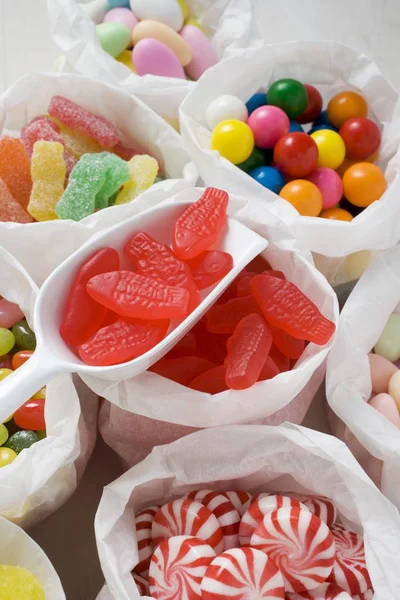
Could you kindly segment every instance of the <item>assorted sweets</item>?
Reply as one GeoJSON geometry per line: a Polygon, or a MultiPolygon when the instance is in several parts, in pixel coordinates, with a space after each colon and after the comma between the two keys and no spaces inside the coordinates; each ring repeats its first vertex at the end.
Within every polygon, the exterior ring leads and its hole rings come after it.
{"type": "MultiPolygon", "coordinates": [[[[46,388],[42,388],[30,399],[26,402],[5,422],[0,425],[0,469],[12,463],[21,451],[28,448],[46,436],[45,411],[46,388]]],[[[36,347],[36,339],[23,314],[17,305],[1,297],[0,302],[0,383],[15,370],[22,366],[32,355],[36,347]]]]}
{"type": "Polygon", "coordinates": [[[0,221],[24,223],[62,219],[78,221],[94,212],[115,204],[123,204],[131,201],[162,177],[158,176],[159,166],[157,160],[122,143],[120,134],[110,121],[87,110],[63,96],[53,96],[48,107],[48,115],[37,116],[24,126],[18,138],[4,136],[0,138],[0,221]]]}
{"type": "Polygon", "coordinates": [[[102,49],[139,76],[151,75],[198,80],[204,72],[219,60],[200,23],[193,17],[185,0],[129,0],[108,0],[108,10],[102,23],[95,28],[102,49]]]}
{"type": "Polygon", "coordinates": [[[388,186],[383,171],[374,163],[378,156],[381,139],[379,128],[372,119],[368,118],[368,104],[358,92],[344,91],[333,96],[324,111],[322,96],[314,86],[292,79],[281,79],[273,83],[266,93],[256,93],[245,103],[235,96],[225,95],[217,98],[207,107],[206,120],[212,133],[211,148],[242,170],[264,187],[277,194],[294,206],[300,215],[344,221],[350,221],[371,204],[381,198],[388,186]]]}
{"type": "Polygon", "coordinates": [[[150,506],[136,516],[139,561],[132,574],[140,594],[160,600],[170,600],[184,597],[188,600],[215,600],[233,597],[237,600],[259,599],[304,600],[369,600],[373,593],[367,566],[362,536],[348,529],[342,524],[332,501],[324,497],[295,494],[261,493],[254,495],[244,491],[215,492],[208,489],[201,489],[161,506],[150,506]]]}
{"type": "Polygon", "coordinates": [[[0,564],[0,600],[46,600],[46,595],[43,586],[36,577],[36,576],[26,569],[19,566],[3,565],[0,564]]]}

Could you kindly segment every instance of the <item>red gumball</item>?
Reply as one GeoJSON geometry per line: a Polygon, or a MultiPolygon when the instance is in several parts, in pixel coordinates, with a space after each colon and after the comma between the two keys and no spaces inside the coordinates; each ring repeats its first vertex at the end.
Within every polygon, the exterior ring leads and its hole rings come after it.
{"type": "Polygon", "coordinates": [[[318,158],[318,149],[316,143],[310,136],[305,133],[295,132],[286,135],[279,139],[274,149],[274,153],[273,158],[277,168],[290,177],[301,178],[305,177],[311,174],[316,167],[318,158]]]}
{"type": "Polygon", "coordinates": [[[346,157],[352,160],[362,161],[374,154],[379,147],[381,140],[381,134],[376,124],[371,120],[365,117],[358,117],[347,120],[341,127],[339,133],[345,143],[346,149],[346,157]]]}
{"type": "Polygon", "coordinates": [[[20,407],[14,414],[14,421],[21,429],[37,431],[46,429],[45,416],[45,398],[32,398],[20,407]]]}
{"type": "Polygon", "coordinates": [[[305,84],[307,95],[308,100],[306,109],[299,116],[294,119],[297,122],[301,124],[309,123],[315,121],[319,116],[322,110],[323,102],[322,97],[320,93],[314,86],[309,84],[305,84]]]}

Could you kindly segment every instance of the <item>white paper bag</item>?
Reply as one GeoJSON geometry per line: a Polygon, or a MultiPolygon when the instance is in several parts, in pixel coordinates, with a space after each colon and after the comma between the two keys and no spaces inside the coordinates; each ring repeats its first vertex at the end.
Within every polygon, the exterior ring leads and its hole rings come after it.
{"type": "Polygon", "coordinates": [[[42,585],[44,589],[46,596],[49,600],[65,600],[65,595],[59,578],[54,568],[44,552],[31,537],[16,525],[0,517],[0,564],[23,567],[35,575],[42,585]]]}
{"type": "Polygon", "coordinates": [[[382,75],[374,63],[361,53],[334,42],[290,42],[244,51],[208,71],[183,103],[180,110],[182,135],[193,160],[205,184],[218,187],[224,185],[227,190],[239,194],[259,197],[291,225],[295,236],[303,246],[319,254],[318,267],[333,281],[343,258],[362,250],[379,250],[393,246],[400,238],[400,204],[398,200],[400,193],[400,113],[399,94],[382,75]],[[316,86],[323,96],[325,107],[332,96],[341,91],[351,89],[359,91],[368,103],[372,118],[378,123],[382,136],[378,165],[384,170],[388,183],[388,189],[382,197],[350,223],[311,217],[303,217],[288,203],[259,184],[247,174],[211,149],[211,132],[208,128],[205,117],[207,108],[212,100],[224,94],[234,94],[246,102],[255,92],[267,90],[274,80],[291,77],[316,86]]]}
{"type": "MultiPolygon", "coordinates": [[[[83,376],[84,380],[91,389],[111,402],[114,406],[103,405],[103,413],[100,418],[100,429],[105,440],[130,466],[143,458],[154,445],[169,442],[200,428],[239,423],[279,424],[286,420],[301,422],[323,378],[325,369],[324,362],[334,338],[324,347],[309,344],[294,370],[280,374],[272,380],[261,382],[244,391],[229,390],[213,396],[192,390],[152,372],[146,372],[134,378],[119,382],[109,382],[90,376],[83,376]]],[[[309,253],[300,249],[286,225],[268,211],[264,203],[250,197],[240,197],[230,194],[228,214],[268,239],[269,245],[264,255],[274,268],[280,270],[308,296],[314,301],[325,316],[336,323],[338,316],[337,298],[327,281],[314,267],[309,253]]],[[[174,199],[197,200],[204,191],[198,187],[178,193],[174,199]]]]}
{"type": "MultiPolygon", "coordinates": [[[[22,127],[34,117],[46,113],[51,98],[55,95],[63,95],[111,121],[122,134],[124,143],[133,146],[137,145],[157,159],[169,179],[152,186],[149,191],[154,191],[154,202],[165,199],[171,190],[184,188],[186,183],[194,184],[197,180],[197,174],[180,137],[173,128],[136,98],[112,86],[71,74],[33,74],[25,77],[12,86],[0,99],[0,131],[2,135],[18,136],[22,127]]],[[[0,222],[0,244],[14,255],[28,271],[39,286],[54,269],[94,233],[140,211],[140,198],[128,204],[106,208],[78,222],[63,220],[26,224],[0,222]]]]}
{"type": "MultiPolygon", "coordinates": [[[[24,527],[28,527],[41,520],[59,508],[74,492],[83,473],[95,443],[98,406],[98,398],[83,383],[79,378],[64,374],[53,379],[47,386],[45,412],[47,437],[20,453],[11,464],[0,469],[0,514],[24,527]]],[[[33,329],[32,317],[34,305],[38,290],[31,278],[16,260],[0,246],[0,296],[19,305],[33,329]]]]}
{"type": "Polygon", "coordinates": [[[342,437],[367,471],[381,486],[382,491],[400,509],[400,431],[385,417],[367,403],[371,393],[371,381],[368,354],[378,340],[392,312],[400,313],[400,247],[396,247],[380,254],[367,269],[349,297],[341,314],[338,334],[328,360],[327,373],[327,397],[330,407],[343,423],[333,422],[334,433],[342,437]]]}
{"type": "Polygon", "coordinates": [[[205,430],[186,437],[168,445],[155,448],[146,459],[105,488],[95,519],[95,528],[98,551],[107,586],[98,600],[135,600],[140,597],[130,572],[138,561],[134,515],[151,504],[162,504],[196,489],[207,488],[219,491],[242,490],[253,492],[270,491],[308,493],[324,495],[332,499],[346,525],[364,535],[366,560],[375,593],[374,600],[398,600],[400,587],[398,563],[400,550],[400,515],[393,505],[382,495],[362,470],[345,445],[331,436],[290,424],[277,427],[259,426],[231,426],[205,430]]]}

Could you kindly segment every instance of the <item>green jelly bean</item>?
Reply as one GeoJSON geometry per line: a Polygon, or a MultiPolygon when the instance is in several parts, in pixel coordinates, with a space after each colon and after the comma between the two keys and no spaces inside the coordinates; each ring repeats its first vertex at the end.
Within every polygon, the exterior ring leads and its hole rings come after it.
{"type": "Polygon", "coordinates": [[[47,437],[46,430],[40,430],[36,432],[39,440],[45,439],[47,437]]]}
{"type": "Polygon", "coordinates": [[[12,332],[15,337],[15,342],[19,349],[26,350],[30,350],[34,351],[36,348],[36,337],[34,333],[27,323],[26,318],[16,323],[12,328],[12,332]]]}
{"type": "Polygon", "coordinates": [[[0,356],[6,355],[14,346],[16,340],[13,333],[8,329],[0,328],[0,356]]]}
{"type": "Polygon", "coordinates": [[[39,441],[38,435],[32,431],[22,430],[13,434],[8,440],[5,446],[13,450],[18,455],[22,450],[31,447],[35,443],[39,441]]]}
{"type": "Polygon", "coordinates": [[[7,428],[4,424],[0,424],[0,446],[3,446],[6,442],[9,436],[9,433],[7,428]]]}

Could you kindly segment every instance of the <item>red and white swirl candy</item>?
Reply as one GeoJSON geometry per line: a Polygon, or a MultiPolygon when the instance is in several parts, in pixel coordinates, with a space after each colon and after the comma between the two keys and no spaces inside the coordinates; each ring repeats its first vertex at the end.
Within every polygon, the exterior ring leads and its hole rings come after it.
{"type": "Polygon", "coordinates": [[[341,589],[335,585],[330,583],[324,583],[316,589],[292,594],[287,594],[287,600],[352,600],[352,597],[345,591],[341,589]]]}
{"type": "Polygon", "coordinates": [[[291,493],[290,496],[297,499],[303,504],[314,514],[331,528],[337,520],[337,513],[335,505],[330,499],[322,496],[309,496],[293,493],[291,493]]]}
{"type": "Polygon", "coordinates": [[[333,537],[327,525],[305,508],[289,507],[276,510],[265,515],[262,522],[258,525],[251,539],[251,546],[268,554],[276,564],[281,571],[285,582],[286,592],[300,592],[316,588],[327,580],[332,570],[335,557],[335,545],[333,537]]]}
{"type": "Polygon", "coordinates": [[[150,566],[149,584],[151,597],[160,600],[201,600],[201,583],[208,567],[215,557],[215,553],[211,546],[199,539],[189,536],[176,536],[165,540],[158,546],[153,555],[150,566]]]}
{"type": "Polygon", "coordinates": [[[242,491],[227,491],[222,494],[227,497],[232,503],[238,512],[241,517],[244,513],[250,506],[253,501],[253,497],[250,493],[242,491]]]}
{"type": "Polygon", "coordinates": [[[285,600],[285,590],[282,576],[276,565],[266,554],[252,548],[236,548],[227,551],[216,557],[208,568],[201,584],[202,600],[226,600],[230,598],[237,600],[285,600]]]}
{"type": "Polygon", "coordinates": [[[356,533],[346,530],[342,525],[337,525],[331,529],[336,547],[336,551],[334,565],[329,580],[352,595],[359,595],[364,594],[367,590],[372,589],[372,584],[369,575],[366,563],[363,538],[356,533]]]}
{"type": "Polygon", "coordinates": [[[224,545],[224,550],[239,546],[239,535],[240,515],[230,500],[223,494],[209,490],[198,490],[200,491],[190,493],[187,497],[199,502],[208,508],[216,517],[220,525],[223,537],[224,545]]]}
{"type": "Polygon", "coordinates": [[[223,551],[223,537],[220,525],[214,514],[206,507],[199,502],[187,498],[183,498],[170,502],[159,509],[153,520],[152,527],[152,533],[154,548],[164,540],[173,536],[194,536],[204,541],[212,547],[218,555],[223,551]]]}
{"type": "Polygon", "coordinates": [[[138,514],[135,520],[138,549],[139,561],[134,570],[145,577],[147,577],[151,558],[154,548],[152,538],[152,522],[154,517],[159,510],[159,506],[151,506],[138,514]]]}
{"type": "Polygon", "coordinates": [[[256,528],[266,514],[283,507],[301,507],[299,500],[288,496],[276,495],[268,495],[266,496],[260,495],[251,505],[242,517],[239,529],[239,539],[242,546],[250,545],[251,538],[256,528]]]}
{"type": "Polygon", "coordinates": [[[133,578],[137,586],[140,596],[145,596],[149,595],[149,586],[148,582],[145,578],[140,575],[136,573],[132,573],[133,578]]]}

